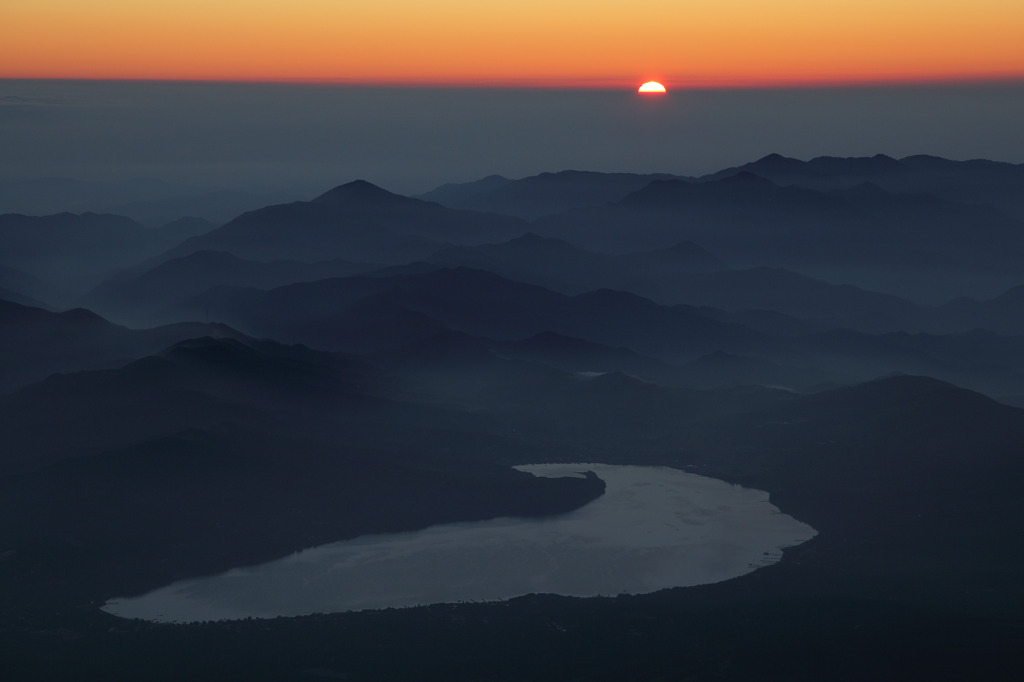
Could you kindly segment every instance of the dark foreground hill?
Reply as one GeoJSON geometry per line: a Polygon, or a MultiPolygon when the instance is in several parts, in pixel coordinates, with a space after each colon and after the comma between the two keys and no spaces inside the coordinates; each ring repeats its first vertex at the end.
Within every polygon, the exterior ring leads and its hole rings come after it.
{"type": "MultiPolygon", "coordinates": [[[[973,673],[1004,680],[1017,657],[1022,550],[1016,533],[1024,514],[1015,485],[1023,473],[1024,413],[932,379],[901,377],[812,396],[780,396],[709,418],[717,393],[692,402],[692,409],[651,416],[663,426],[643,448],[628,450],[636,429],[618,430],[610,419],[589,422],[625,462],[664,462],[766,489],[781,508],[814,525],[820,536],[786,552],[782,562],[728,582],[645,595],[583,600],[534,595],[499,604],[460,604],[387,611],[187,626],[158,626],[125,622],[82,606],[61,606],[61,590],[48,591],[45,603],[61,615],[64,629],[48,633],[33,615],[7,640],[6,665],[21,677],[59,677],[68,670],[117,679],[145,674],[155,679],[231,676],[270,679],[339,675],[355,680],[400,679],[644,679],[842,679],[956,679],[973,673]],[[111,659],[103,652],[113,637],[131,653],[111,659]]],[[[44,476],[65,493],[65,510],[133,509],[139,520],[104,511],[102,527],[81,516],[47,515],[60,545],[28,551],[9,550],[0,570],[28,585],[57,585],[70,578],[44,571],[27,583],[18,571],[39,555],[74,562],[76,579],[108,590],[128,576],[123,565],[108,573],[93,547],[170,531],[169,520],[186,522],[174,555],[163,555],[161,575],[174,574],[201,537],[215,537],[219,553],[234,555],[249,523],[232,511],[253,495],[270,506],[258,515],[267,541],[300,528],[322,528],[326,519],[352,518],[350,506],[316,506],[341,497],[356,504],[367,475],[407,481],[401,504],[417,504],[421,484],[437,475],[381,456],[328,487],[341,495],[310,494],[336,473],[319,467],[319,483],[301,484],[268,452],[284,445],[299,462],[325,465],[336,455],[311,443],[229,440],[201,433],[182,433],[173,438],[69,462],[44,476]],[[241,471],[272,473],[279,481],[271,495],[248,482],[224,496],[223,482],[238,484],[241,471]],[[181,492],[199,501],[197,507],[166,515],[181,492]],[[306,491],[304,503],[290,496],[296,487],[306,491]]],[[[621,381],[597,388],[623,398],[621,381]]],[[[458,491],[437,481],[431,489],[447,496],[458,491]]],[[[517,424],[524,429],[538,416],[530,409],[517,424]]],[[[44,488],[30,485],[20,504],[44,488]]]]}
{"type": "Polygon", "coordinates": [[[5,554],[5,609],[33,609],[35,603],[82,604],[154,588],[169,581],[268,560],[302,548],[368,533],[409,530],[433,524],[514,515],[546,515],[572,510],[601,493],[604,485],[595,479],[539,479],[497,464],[495,459],[532,458],[529,447],[460,429],[458,415],[386,399],[388,381],[356,359],[272,343],[203,338],[184,342],[115,370],[58,375],[0,399],[0,423],[6,446],[0,460],[4,528],[0,535],[5,554]],[[480,447],[493,454],[478,457],[480,447]]]}

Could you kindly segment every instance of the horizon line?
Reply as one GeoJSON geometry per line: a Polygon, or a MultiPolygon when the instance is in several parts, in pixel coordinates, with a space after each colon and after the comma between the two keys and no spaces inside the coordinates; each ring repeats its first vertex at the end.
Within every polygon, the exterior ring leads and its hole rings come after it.
{"type": "Polygon", "coordinates": [[[715,79],[698,80],[693,78],[646,76],[635,78],[620,77],[593,79],[567,78],[533,79],[458,79],[449,80],[369,79],[308,77],[275,78],[245,77],[174,77],[26,76],[0,75],[0,81],[139,83],[311,85],[380,89],[396,88],[411,89],[482,89],[525,90],[529,89],[562,90],[634,90],[642,83],[652,80],[662,83],[669,91],[732,90],[825,89],[993,85],[1024,85],[1024,75],[922,76],[842,78],[715,79]]]}

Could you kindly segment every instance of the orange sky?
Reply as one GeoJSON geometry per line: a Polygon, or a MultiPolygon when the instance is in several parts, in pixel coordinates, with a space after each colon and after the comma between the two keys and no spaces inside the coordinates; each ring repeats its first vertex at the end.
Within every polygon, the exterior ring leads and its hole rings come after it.
{"type": "Polygon", "coordinates": [[[212,80],[318,80],[367,83],[628,86],[654,78],[675,87],[1008,78],[1024,78],[1024,0],[619,0],[433,0],[162,0],[0,0],[0,78],[111,78],[212,80]]]}

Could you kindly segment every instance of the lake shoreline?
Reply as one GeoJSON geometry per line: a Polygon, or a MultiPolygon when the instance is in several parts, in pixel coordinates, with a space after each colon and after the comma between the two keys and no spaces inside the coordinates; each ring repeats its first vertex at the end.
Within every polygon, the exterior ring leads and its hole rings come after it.
{"type": "Polygon", "coordinates": [[[164,622],[192,622],[412,607],[426,604],[500,601],[535,593],[582,597],[648,593],[668,588],[707,584],[737,577],[781,559],[780,549],[809,540],[817,532],[770,505],[767,493],[666,467],[572,463],[515,466],[540,478],[598,477],[606,483],[606,494],[574,511],[543,519],[506,518],[435,526],[415,532],[372,535],[310,549],[260,566],[233,569],[217,576],[177,582],[139,597],[109,600],[102,610],[119,616],[164,622]]]}

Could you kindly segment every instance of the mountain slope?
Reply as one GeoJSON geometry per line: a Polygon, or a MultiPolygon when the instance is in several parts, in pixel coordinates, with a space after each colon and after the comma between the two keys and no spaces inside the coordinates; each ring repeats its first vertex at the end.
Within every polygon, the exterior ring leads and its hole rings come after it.
{"type": "MultiPolygon", "coordinates": [[[[516,282],[479,270],[456,268],[409,275],[341,278],[285,287],[262,293],[251,291],[227,291],[208,301],[214,314],[254,334],[267,334],[324,348],[356,350],[353,345],[363,330],[379,328],[374,321],[412,315],[418,319],[474,336],[499,341],[517,340],[547,331],[614,346],[622,346],[664,359],[694,356],[726,347],[736,349],[746,348],[760,336],[739,326],[722,323],[685,306],[665,307],[629,293],[604,290],[571,297],[536,286],[516,282]]],[[[376,343],[386,343],[384,338],[376,337],[376,343]]]]}
{"type": "Polygon", "coordinates": [[[776,183],[830,191],[848,189],[868,182],[889,192],[930,194],[960,203],[983,204],[995,207],[1019,219],[1024,219],[1024,164],[1014,164],[983,160],[958,161],[923,155],[908,156],[898,160],[884,155],[848,158],[823,156],[806,161],[771,154],[759,160],[704,176],[701,180],[714,180],[744,172],[750,172],[772,180],[776,183]]]}
{"type": "Polygon", "coordinates": [[[339,260],[304,263],[296,261],[282,261],[260,262],[243,259],[225,252],[199,251],[170,260],[140,274],[122,275],[104,282],[83,297],[80,304],[101,313],[137,322],[163,322],[187,319],[186,315],[200,316],[203,311],[188,311],[185,302],[215,287],[230,286],[269,289],[292,283],[351,275],[371,270],[376,266],[339,260]]]}
{"type": "Polygon", "coordinates": [[[555,173],[545,173],[516,180],[509,180],[495,175],[476,182],[456,185],[444,185],[420,196],[453,208],[471,209],[531,219],[587,206],[601,205],[610,201],[615,201],[655,180],[669,179],[677,176],[657,174],[603,173],[567,170],[555,173]]]}
{"type": "Polygon", "coordinates": [[[761,267],[742,270],[728,270],[718,259],[692,242],[681,243],[666,249],[619,255],[600,253],[577,248],[567,242],[530,233],[506,243],[444,249],[430,257],[428,262],[448,266],[460,266],[486,270],[510,279],[535,284],[570,294],[576,294],[597,289],[614,289],[628,291],[666,305],[682,304],[712,307],[731,311],[757,309],[867,331],[889,331],[914,326],[922,308],[895,296],[868,291],[849,285],[837,285],[777,268],[761,267]]]}
{"type": "MultiPolygon", "coordinates": [[[[0,265],[18,270],[42,281],[68,298],[79,292],[83,282],[90,283],[113,271],[126,267],[172,246],[166,235],[157,230],[150,230],[127,218],[115,215],[87,213],[79,214],[62,213],[48,216],[28,216],[16,214],[0,214],[0,265]]],[[[53,302],[60,305],[66,299],[53,302]]]]}
{"type": "Polygon", "coordinates": [[[681,241],[694,241],[736,267],[775,266],[835,282],[843,282],[920,301],[940,302],[951,297],[1003,289],[1024,277],[1020,263],[1024,257],[1024,224],[990,207],[961,204],[930,196],[851,191],[836,194],[793,186],[782,187],[746,171],[709,182],[657,181],[615,203],[537,219],[532,227],[537,233],[594,249],[622,253],[640,248],[663,248],[681,241]]]}
{"type": "Polygon", "coordinates": [[[433,203],[396,195],[364,181],[356,181],[335,188],[310,201],[271,206],[243,214],[210,233],[188,240],[164,256],[164,260],[203,250],[225,251],[241,258],[266,261],[284,259],[307,261],[319,261],[335,258],[373,262],[398,263],[426,255],[446,243],[480,243],[514,236],[522,231],[520,222],[513,218],[449,209],[433,203]]]}
{"type": "Polygon", "coordinates": [[[53,373],[83,370],[110,363],[119,364],[150,354],[180,340],[204,334],[227,337],[241,336],[226,326],[194,323],[170,325],[143,330],[135,330],[113,324],[88,310],[76,309],[58,313],[0,300],[0,354],[3,358],[0,374],[0,394],[39,380],[53,373]]]}

